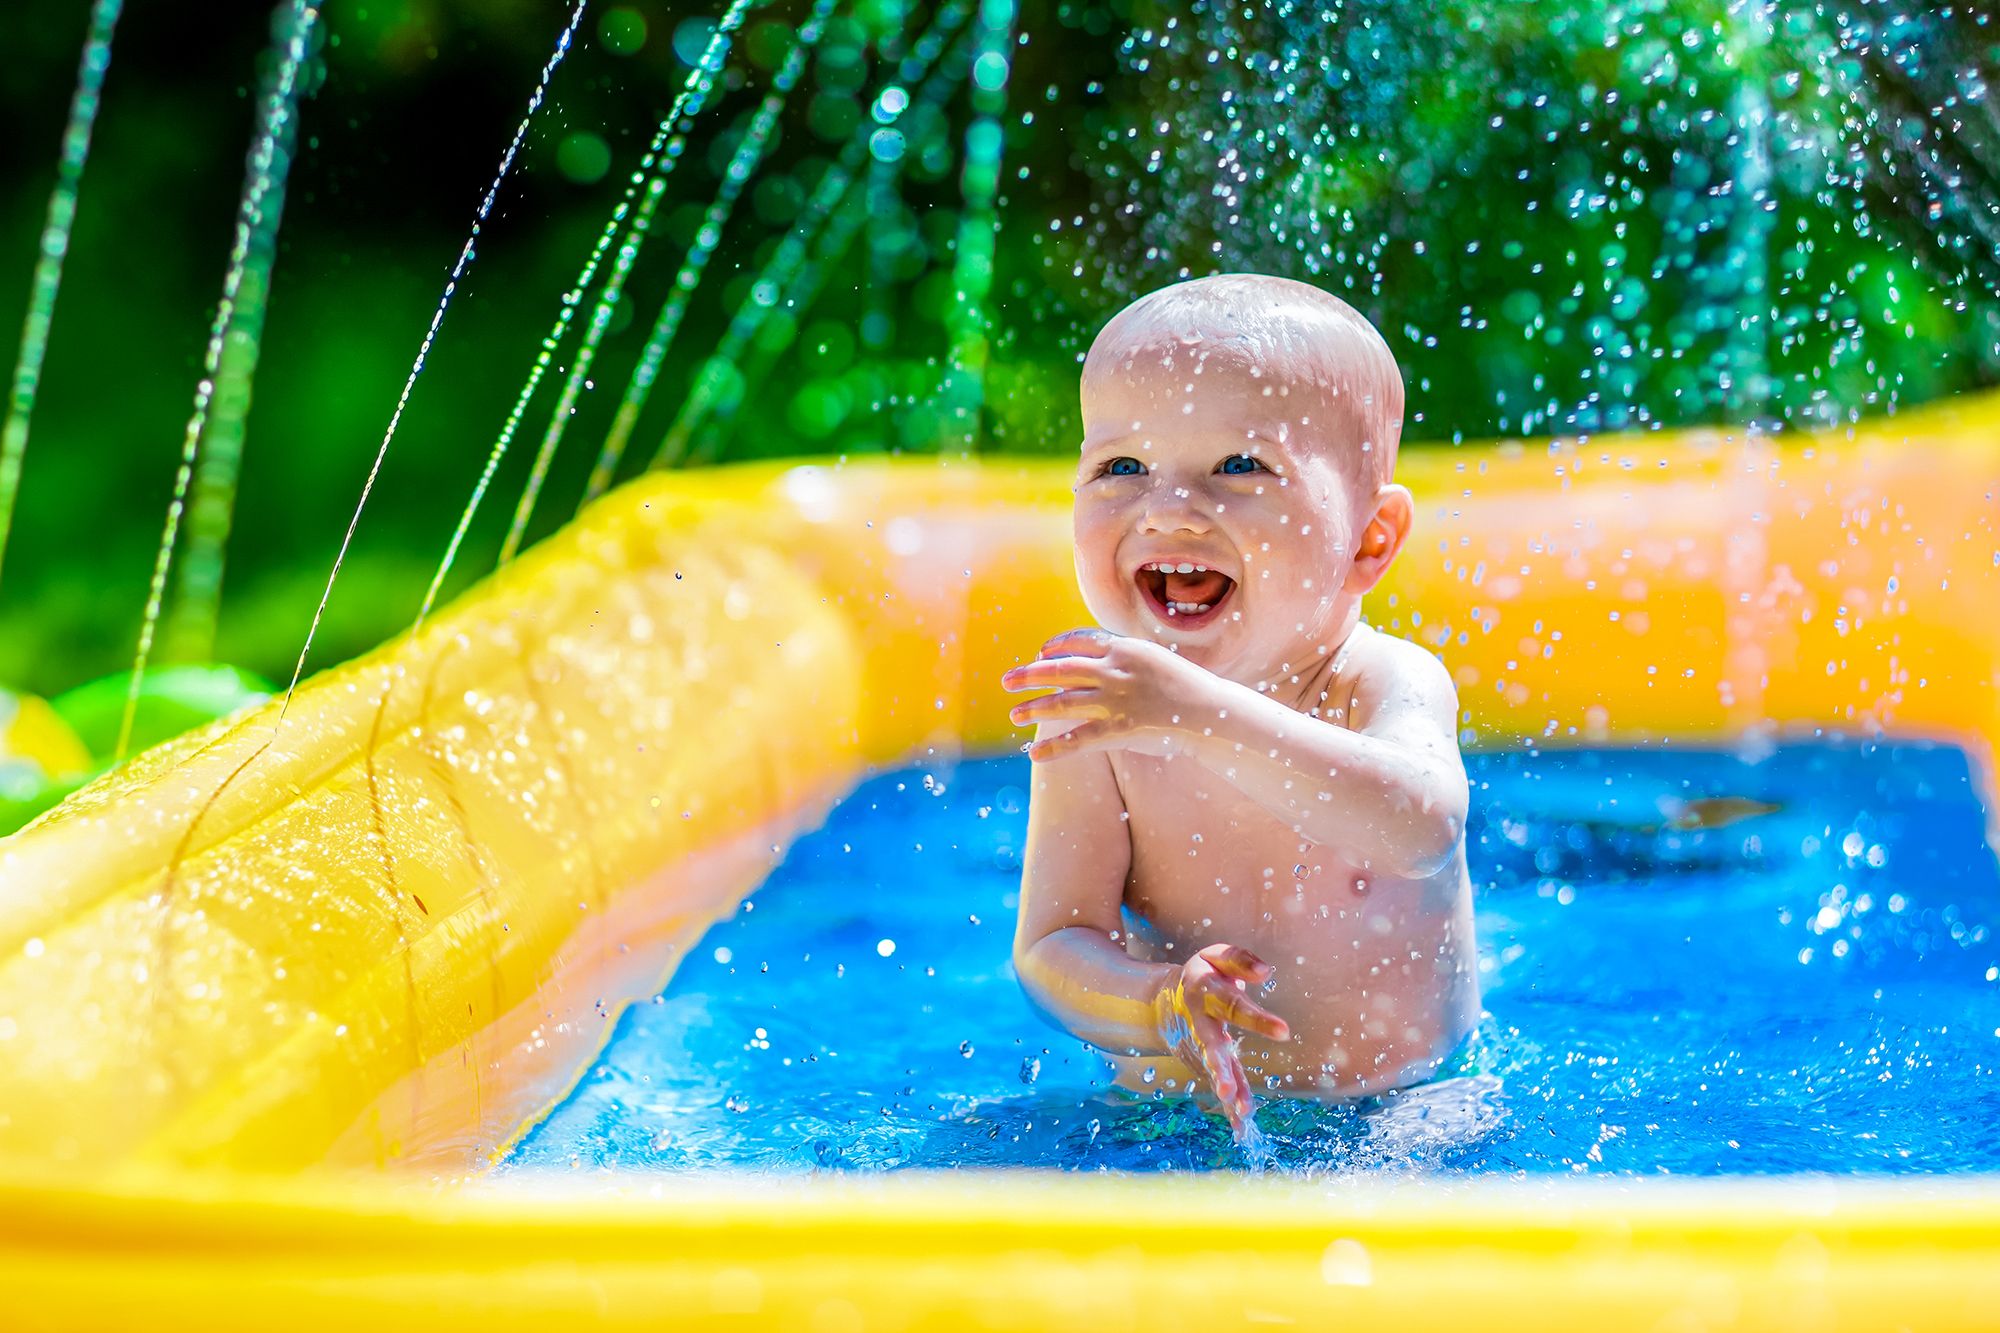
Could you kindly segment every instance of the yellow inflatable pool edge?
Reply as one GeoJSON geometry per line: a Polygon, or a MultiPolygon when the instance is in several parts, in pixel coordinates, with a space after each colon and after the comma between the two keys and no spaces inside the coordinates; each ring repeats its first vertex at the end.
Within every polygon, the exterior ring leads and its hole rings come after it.
{"type": "MultiPolygon", "coordinates": [[[[998,673],[1085,617],[1070,571],[1067,463],[823,460],[651,477],[617,492],[414,634],[306,683],[280,722],[277,702],[146,754],[0,845],[0,1276],[38,1324],[111,1323],[169,1292],[215,1303],[238,1285],[274,1321],[306,1293],[408,1324],[586,1311],[608,1291],[721,1318],[760,1290],[754,1312],[808,1326],[945,1326],[979,1301],[994,1327],[1072,1326],[1039,1292],[1058,1292],[1109,1323],[1191,1321],[1190,1289],[1284,1230],[1345,1227],[1372,1258],[1369,1283],[1342,1282],[1341,1233],[1234,1290],[1272,1310],[1448,1316],[1459,1294],[1585,1323],[1625,1292],[1638,1308],[1742,1327],[1814,1291],[1831,1323],[1868,1311],[1968,1323],[1966,1291],[1990,1296],[2000,1200],[1980,1181],[1933,1210],[1893,1187],[1841,1185],[1820,1214],[1765,1207],[1762,1184],[1714,1181],[1672,1199],[1634,1181],[1581,1188],[1552,1222],[1538,1195],[1472,1186],[1399,1193],[1391,1211],[1258,1183],[1224,1241],[1161,1226],[1163,1216],[1208,1213],[1240,1187],[1223,1181],[1061,1182],[1025,1175],[875,1186],[754,1191],[732,1205],[733,1177],[671,1182],[661,1202],[567,1198],[552,1234],[514,1192],[475,1184],[413,1193],[411,1183],[476,1177],[586,1070],[624,1005],[652,994],[700,932],[756,885],[782,849],[871,767],[1012,745],[998,673]],[[913,1270],[854,1245],[883,1219],[953,1237],[913,1270]],[[695,1259],[593,1248],[610,1232],[651,1227],[695,1259]],[[385,1217],[412,1231],[405,1257],[350,1239],[385,1217]],[[1405,1251],[1371,1249],[1364,1222],[1394,1216],[1405,1251]],[[517,1224],[551,1245],[545,1262],[499,1236],[517,1224]],[[1508,1238],[1546,1222],[1551,1250],[1531,1254],[1508,1238]],[[1419,1271],[1443,1263],[1471,1274],[1460,1289],[1419,1271]],[[1006,1247],[972,1233],[1011,1218],[1006,1247]],[[1101,1245],[1072,1221],[1103,1218],[1101,1245]]],[[[1989,396],[1790,441],[1707,432],[1408,451],[1400,473],[1419,498],[1418,529],[1369,615],[1440,653],[1458,681],[1469,743],[1538,747],[1645,743],[1755,747],[1799,736],[1930,739],[1967,750],[1992,828],[2000,726],[2000,399],[1989,396]]]]}
{"type": "Polygon", "coordinates": [[[305,1181],[286,1189],[63,1191],[0,1187],[9,1227],[0,1241],[0,1277],[22,1329],[188,1323],[214,1329],[390,1327],[546,1330],[580,1323],[617,1328],[1166,1329],[1265,1326],[1460,1326],[1470,1310],[1489,1328],[1987,1327],[2000,1287],[1994,1202],[1987,1188],[1766,1181],[1753,1192],[1726,1182],[1491,1182],[1454,1187],[1377,1180],[1310,1187],[1252,1180],[946,1173],[873,1180],[753,1181],[719,1174],[620,1190],[545,1187],[420,1192],[305,1181]]]}
{"type": "Polygon", "coordinates": [[[630,968],[635,949],[652,964],[647,989],[680,948],[759,880],[778,847],[852,783],[858,682],[851,633],[773,553],[699,527],[660,530],[675,551],[582,528],[536,552],[424,633],[313,680],[277,726],[277,702],[148,755],[0,847],[0,1011],[8,1063],[0,1071],[0,1159],[70,1163],[81,1177],[126,1160],[265,1171],[407,1159],[453,1141],[461,1170],[532,1111],[537,1079],[509,1077],[515,1065],[568,1077],[603,1030],[620,995],[544,1025],[532,1001],[546,987],[630,968]],[[745,729],[701,693],[784,695],[802,710],[782,728],[745,729]],[[638,892],[669,865],[690,869],[666,895],[638,892]],[[590,628],[612,614],[625,618],[615,641],[592,638],[590,628]],[[643,797],[603,806],[610,792],[643,797]]]}

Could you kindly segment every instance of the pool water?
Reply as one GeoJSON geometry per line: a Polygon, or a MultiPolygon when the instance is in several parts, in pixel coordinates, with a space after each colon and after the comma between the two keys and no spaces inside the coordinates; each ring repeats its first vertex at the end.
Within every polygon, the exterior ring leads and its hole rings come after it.
{"type": "Polygon", "coordinates": [[[1025,759],[990,760],[896,773],[867,782],[728,920],[713,927],[655,1001],[633,1007],[575,1091],[515,1149],[503,1170],[861,1170],[1012,1166],[1129,1171],[1251,1169],[1303,1173],[1934,1173],[2000,1169],[2000,881],[1962,754],[1952,749],[1822,744],[1747,756],[1677,750],[1475,756],[1469,854],[1478,897],[1485,1072],[1354,1106],[1266,1100],[1257,1115],[1263,1144],[1239,1148],[1219,1120],[1180,1100],[1122,1093],[1091,1049],[1042,1023],[1026,1006],[1008,961],[1031,777],[1025,759]]]}

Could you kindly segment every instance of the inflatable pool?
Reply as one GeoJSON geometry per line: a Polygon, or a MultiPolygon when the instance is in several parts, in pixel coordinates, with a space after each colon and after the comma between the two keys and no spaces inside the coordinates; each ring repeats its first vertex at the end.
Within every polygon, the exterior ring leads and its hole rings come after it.
{"type": "MultiPolygon", "coordinates": [[[[308,682],[281,717],[276,703],[154,749],[0,845],[0,1274],[11,1328],[153,1324],[552,1327],[574,1320],[799,1327],[1169,1327],[1378,1317],[1523,1326],[1980,1325],[2000,1301],[2000,1194],[1989,1177],[1922,1185],[1802,1179],[1316,1186],[1249,1179],[1057,1179],[1035,1173],[770,1181],[721,1174],[568,1186],[479,1179],[574,1084],[627,1004],[653,994],[691,944],[870,770],[930,753],[997,752],[1014,743],[997,677],[1053,632],[1085,621],[1069,568],[1067,464],[952,459],[740,466],[648,478],[612,494],[414,635],[308,682]]],[[[1692,432],[1408,451],[1401,472],[1419,499],[1418,529],[1370,617],[1439,651],[1457,679],[1470,743],[1539,748],[1869,735],[1948,742],[1971,756],[1990,835],[2000,846],[2000,398],[1985,396],[1804,438],[1692,432]]]]}

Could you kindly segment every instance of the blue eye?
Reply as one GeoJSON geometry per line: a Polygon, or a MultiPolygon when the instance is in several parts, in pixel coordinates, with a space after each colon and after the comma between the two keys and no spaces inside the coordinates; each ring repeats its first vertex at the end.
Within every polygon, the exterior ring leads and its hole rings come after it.
{"type": "Polygon", "coordinates": [[[1115,476],[1135,476],[1144,473],[1144,468],[1138,459],[1127,456],[1120,456],[1110,460],[1103,466],[1101,474],[1115,476]]]}
{"type": "Polygon", "coordinates": [[[1237,454],[1224,459],[1217,469],[1224,475],[1247,475],[1265,469],[1261,462],[1250,454],[1237,454]]]}

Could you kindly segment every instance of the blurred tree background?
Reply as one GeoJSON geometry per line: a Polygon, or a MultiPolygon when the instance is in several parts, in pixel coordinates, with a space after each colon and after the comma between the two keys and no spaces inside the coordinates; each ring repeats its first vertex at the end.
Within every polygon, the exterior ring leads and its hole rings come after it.
{"type": "MultiPolygon", "coordinates": [[[[1314,281],[1356,303],[1389,338],[1409,380],[1412,442],[1709,424],[1779,430],[1826,426],[1995,383],[2000,366],[2000,124],[1987,86],[2000,59],[2000,23],[1966,5],[1620,0],[1294,3],[1290,0],[988,0],[955,30],[996,29],[1000,55],[960,38],[940,58],[935,102],[897,64],[947,12],[927,0],[840,0],[716,246],[637,429],[623,476],[651,460],[697,376],[847,144],[864,143],[852,207],[809,239],[806,269],[744,352],[716,372],[724,406],[683,441],[685,460],[960,448],[1061,454],[1075,448],[1075,367],[1097,326],[1130,297],[1181,276],[1249,267],[1314,281]],[[961,249],[995,237],[990,291],[967,298],[961,249]],[[995,146],[1000,160],[991,226],[966,187],[995,146]],[[983,394],[967,399],[963,363],[984,349],[983,394]]],[[[326,0],[307,62],[214,656],[285,679],[453,259],[571,5],[558,0],[326,0]]],[[[48,694],[129,665],[230,242],[258,92],[273,63],[271,5],[129,0],[113,47],[0,588],[0,683],[48,694]]],[[[366,649],[409,622],[554,316],[657,125],[714,31],[720,6],[592,0],[410,401],[312,654],[317,667],[366,649]]],[[[666,190],[528,535],[543,536],[573,512],[635,361],[811,2],[774,0],[750,9],[666,190]]],[[[63,0],[0,14],[0,311],[24,310],[90,6],[63,0]]],[[[582,324],[579,316],[530,409],[446,591],[490,570],[582,324]]]]}

